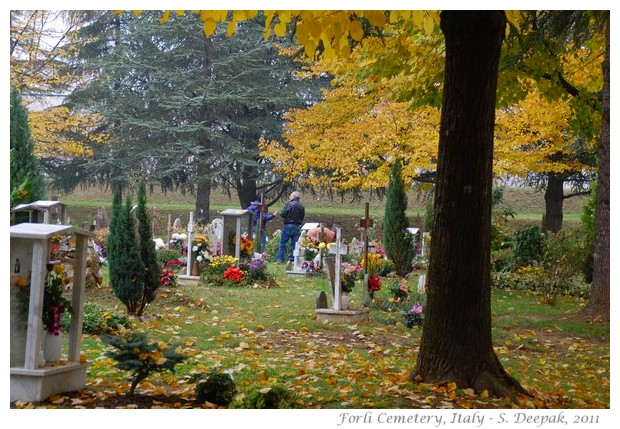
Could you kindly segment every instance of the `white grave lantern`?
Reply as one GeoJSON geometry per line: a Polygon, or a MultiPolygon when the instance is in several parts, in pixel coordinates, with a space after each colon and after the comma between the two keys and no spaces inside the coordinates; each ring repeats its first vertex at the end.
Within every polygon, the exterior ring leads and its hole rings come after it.
{"type": "Polygon", "coordinates": [[[240,259],[241,255],[241,238],[244,234],[251,239],[253,236],[253,212],[243,209],[228,209],[221,212],[222,220],[222,255],[230,255],[240,259]]]}
{"type": "Polygon", "coordinates": [[[65,225],[54,225],[38,223],[22,223],[10,227],[10,264],[11,280],[10,289],[11,303],[10,314],[11,318],[10,347],[10,402],[18,400],[33,402],[43,401],[54,394],[82,389],[86,384],[86,370],[87,364],[80,361],[80,355],[87,251],[89,238],[93,236],[91,232],[65,225]],[[65,358],[51,364],[44,361],[42,350],[45,334],[42,320],[44,291],[47,274],[47,266],[50,261],[50,242],[52,237],[58,235],[66,235],[71,233],[75,235],[76,247],[73,271],[73,284],[71,300],[72,311],[68,342],[68,352],[65,358]],[[30,286],[27,314],[21,314],[16,297],[19,285],[24,282],[30,286]]]}
{"type": "Polygon", "coordinates": [[[25,212],[29,212],[29,222],[34,223],[40,223],[51,224],[53,223],[62,224],[66,223],[66,211],[67,205],[59,201],[49,200],[41,200],[26,204],[20,204],[14,207],[11,211],[14,213],[25,212]]]}

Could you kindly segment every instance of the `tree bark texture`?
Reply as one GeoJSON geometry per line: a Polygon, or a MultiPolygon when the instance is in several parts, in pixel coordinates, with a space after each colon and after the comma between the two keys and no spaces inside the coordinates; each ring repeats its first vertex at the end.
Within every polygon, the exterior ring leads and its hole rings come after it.
{"type": "Polygon", "coordinates": [[[603,65],[604,86],[603,91],[603,108],[601,138],[598,151],[599,160],[598,173],[598,183],[596,199],[595,225],[596,231],[593,260],[593,278],[590,298],[588,304],[584,310],[584,314],[605,321],[610,321],[610,181],[610,66],[609,62],[610,50],[609,20],[607,27],[606,53],[603,65]]]}
{"type": "Polygon", "coordinates": [[[545,200],[545,216],[544,225],[545,231],[550,231],[555,233],[561,231],[563,220],[564,180],[560,175],[552,173],[548,175],[547,185],[544,196],[545,200]]]}
{"type": "MultiPolygon", "coordinates": [[[[211,182],[208,180],[201,180],[199,179],[197,183],[196,194],[196,214],[195,218],[205,224],[210,221],[209,208],[210,210],[210,202],[211,182]]],[[[207,167],[202,164],[199,164],[197,169],[198,173],[198,177],[201,177],[201,171],[207,167]]]]}
{"type": "Polygon", "coordinates": [[[490,245],[493,140],[498,65],[506,22],[503,11],[442,11],[441,16],[441,28],[444,34],[446,47],[445,82],[442,107],[431,248],[424,325],[416,367],[410,375],[410,379],[431,383],[456,382],[460,388],[472,388],[479,392],[486,390],[494,396],[508,396],[514,390],[526,393],[516,381],[505,372],[492,347],[490,288],[490,245]]]}

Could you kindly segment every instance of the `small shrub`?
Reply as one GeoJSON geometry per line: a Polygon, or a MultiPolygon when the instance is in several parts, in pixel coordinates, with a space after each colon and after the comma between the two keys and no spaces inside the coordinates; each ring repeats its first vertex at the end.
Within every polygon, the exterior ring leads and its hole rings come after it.
{"type": "Polygon", "coordinates": [[[226,373],[221,373],[214,370],[209,372],[204,380],[197,383],[196,388],[196,400],[200,403],[209,402],[217,405],[228,406],[234,398],[237,392],[236,386],[234,381],[230,375],[226,373]]]}
{"type": "Polygon", "coordinates": [[[386,259],[378,259],[376,262],[377,265],[376,268],[377,275],[380,276],[384,277],[396,271],[396,266],[392,260],[386,259]]]}
{"type": "Polygon", "coordinates": [[[261,388],[254,388],[239,402],[235,402],[233,405],[234,408],[254,409],[289,409],[300,408],[297,394],[291,390],[281,385],[275,385],[271,387],[261,388]]]}
{"type": "MultiPolygon", "coordinates": [[[[122,329],[128,329],[132,326],[130,321],[126,316],[114,313],[106,310],[101,306],[96,304],[86,303],[84,307],[83,323],[82,332],[89,335],[115,334],[122,329]]],[[[63,331],[68,331],[70,324],[70,316],[68,313],[62,320],[62,327],[63,331]]]]}
{"type": "Polygon", "coordinates": [[[127,395],[132,397],[138,384],[153,373],[168,371],[174,372],[174,367],[179,363],[187,359],[188,356],[178,353],[175,346],[167,345],[161,342],[149,342],[146,334],[142,332],[130,332],[114,336],[106,334],[101,335],[100,339],[107,345],[112,347],[113,349],[106,352],[106,355],[116,361],[115,366],[119,369],[131,373],[131,385],[127,395]]]}
{"type": "Polygon", "coordinates": [[[171,249],[164,248],[157,250],[157,259],[161,267],[165,267],[168,262],[180,259],[181,255],[177,249],[171,249]]]}
{"type": "MultiPolygon", "coordinates": [[[[274,235],[267,243],[265,246],[264,253],[268,262],[276,262],[278,254],[279,249],[279,245],[281,236],[279,235],[274,235]]],[[[285,251],[285,261],[291,253],[293,246],[290,240],[286,242],[285,251]]]]}
{"type": "Polygon", "coordinates": [[[514,269],[524,266],[541,263],[543,255],[543,235],[540,228],[536,226],[528,226],[517,230],[512,241],[513,263],[514,269]]]}

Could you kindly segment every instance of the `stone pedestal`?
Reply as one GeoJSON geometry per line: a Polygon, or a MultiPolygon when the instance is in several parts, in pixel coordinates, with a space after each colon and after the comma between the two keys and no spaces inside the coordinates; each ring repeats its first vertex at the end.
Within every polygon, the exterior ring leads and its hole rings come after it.
{"type": "Polygon", "coordinates": [[[65,392],[69,392],[83,389],[86,384],[86,371],[88,364],[84,363],[79,363],[71,362],[64,365],[54,366],[31,369],[11,367],[10,372],[11,381],[10,400],[12,402],[19,400],[30,402],[39,402],[44,400],[55,394],[65,392]]]}
{"type": "Polygon", "coordinates": [[[319,308],[321,309],[316,309],[317,321],[324,322],[324,321],[338,323],[355,323],[369,319],[370,309],[366,308],[342,310],[335,310],[332,308],[319,308]]]}

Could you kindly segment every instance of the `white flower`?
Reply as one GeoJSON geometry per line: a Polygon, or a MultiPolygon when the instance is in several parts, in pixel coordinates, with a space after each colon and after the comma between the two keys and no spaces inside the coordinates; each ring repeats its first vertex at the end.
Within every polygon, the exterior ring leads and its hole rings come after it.
{"type": "Polygon", "coordinates": [[[173,233],[171,236],[172,239],[178,239],[180,238],[180,234],[176,233],[173,233]]]}
{"type": "Polygon", "coordinates": [[[159,238],[153,238],[153,239],[155,243],[156,249],[160,249],[164,247],[165,246],[164,243],[163,239],[159,238]]]}
{"type": "Polygon", "coordinates": [[[202,262],[203,260],[203,259],[202,255],[198,255],[196,259],[198,260],[196,261],[202,262]]]}
{"type": "Polygon", "coordinates": [[[192,247],[192,251],[195,252],[199,251],[198,250],[198,246],[196,245],[195,245],[192,247]]]}
{"type": "Polygon", "coordinates": [[[181,234],[179,234],[179,238],[184,241],[186,241],[188,237],[187,238],[187,234],[183,233],[181,234]]]}

